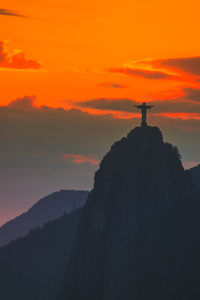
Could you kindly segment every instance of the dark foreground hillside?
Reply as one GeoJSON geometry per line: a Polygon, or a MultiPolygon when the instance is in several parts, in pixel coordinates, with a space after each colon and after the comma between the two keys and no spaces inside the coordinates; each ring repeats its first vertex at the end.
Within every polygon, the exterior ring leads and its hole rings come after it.
{"type": "Polygon", "coordinates": [[[0,249],[0,299],[5,300],[55,300],[56,296],[58,292],[69,257],[72,245],[82,209],[79,209],[69,214],[66,214],[57,220],[49,222],[41,229],[37,229],[32,231],[25,237],[14,241],[0,249]]]}
{"type": "Polygon", "coordinates": [[[64,214],[64,213],[68,213],[78,208],[83,207],[86,201],[88,195],[88,191],[62,190],[51,194],[41,199],[26,212],[24,213],[0,227],[0,246],[5,245],[16,238],[25,236],[29,231],[31,229],[38,227],[42,227],[44,223],[58,218],[64,214]]]}

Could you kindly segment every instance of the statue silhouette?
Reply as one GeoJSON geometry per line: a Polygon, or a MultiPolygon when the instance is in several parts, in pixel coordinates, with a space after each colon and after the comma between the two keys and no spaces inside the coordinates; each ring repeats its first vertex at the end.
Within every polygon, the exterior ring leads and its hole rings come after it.
{"type": "Polygon", "coordinates": [[[146,127],[147,125],[147,110],[152,108],[154,106],[149,106],[145,104],[147,103],[143,102],[143,104],[138,106],[136,104],[135,107],[138,107],[136,108],[141,109],[142,116],[142,120],[141,125],[142,127],[146,127]]]}

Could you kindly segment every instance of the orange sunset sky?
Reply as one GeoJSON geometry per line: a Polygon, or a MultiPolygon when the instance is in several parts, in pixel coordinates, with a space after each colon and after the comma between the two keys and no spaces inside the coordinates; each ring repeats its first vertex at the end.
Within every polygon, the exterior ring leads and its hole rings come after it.
{"type": "Polygon", "coordinates": [[[1,105],[5,105],[17,98],[26,95],[36,95],[35,105],[39,106],[43,105],[68,108],[76,105],[77,101],[101,98],[127,98],[139,101],[156,101],[174,99],[184,94],[184,87],[198,88],[200,84],[197,80],[200,73],[193,67],[194,63],[200,64],[199,15],[200,1],[168,1],[164,3],[156,0],[150,1],[107,1],[81,0],[65,1],[10,0],[1,2],[1,48],[0,59],[1,105]],[[190,61],[192,57],[195,61],[190,61]],[[173,61],[168,59],[178,59],[173,61]],[[10,64],[5,62],[10,60],[10,64]]]}
{"type": "Polygon", "coordinates": [[[134,105],[144,101],[154,104],[148,118],[149,123],[160,127],[166,140],[178,146],[182,155],[184,166],[188,168],[200,163],[200,38],[200,29],[199,20],[200,2],[196,0],[169,1],[147,0],[133,1],[123,0],[72,0],[43,1],[35,0],[2,0],[0,6],[0,85],[1,89],[0,104],[0,224],[22,212],[46,194],[63,188],[88,189],[92,187],[94,173],[98,167],[99,162],[113,143],[139,124],[139,113],[134,105]]]}

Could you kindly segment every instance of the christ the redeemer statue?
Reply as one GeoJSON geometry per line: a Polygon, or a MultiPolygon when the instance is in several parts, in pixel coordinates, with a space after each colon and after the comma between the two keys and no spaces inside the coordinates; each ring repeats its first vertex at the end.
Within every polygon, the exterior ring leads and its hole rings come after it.
{"type": "Polygon", "coordinates": [[[154,106],[150,106],[146,105],[145,101],[143,104],[138,106],[136,104],[135,106],[139,109],[141,109],[142,116],[142,120],[141,125],[142,127],[146,127],[147,125],[147,110],[152,108],[154,106]]]}

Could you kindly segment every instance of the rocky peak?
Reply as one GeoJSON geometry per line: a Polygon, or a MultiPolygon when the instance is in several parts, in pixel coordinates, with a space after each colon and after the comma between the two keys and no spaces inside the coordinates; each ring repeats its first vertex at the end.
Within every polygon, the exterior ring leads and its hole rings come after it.
{"type": "Polygon", "coordinates": [[[200,209],[199,198],[188,176],[184,171],[177,148],[168,143],[163,142],[162,133],[157,127],[146,126],[133,129],[127,136],[113,145],[102,161],[99,169],[96,173],[94,187],[89,196],[80,221],[79,228],[68,267],[59,298],[63,300],[105,300],[138,299],[142,300],[151,299],[185,299],[184,286],[183,281],[191,285],[192,271],[195,267],[188,255],[195,256],[196,251],[193,244],[200,246],[197,229],[200,224],[198,213],[200,209]],[[186,247],[187,251],[181,248],[186,247]]]}

